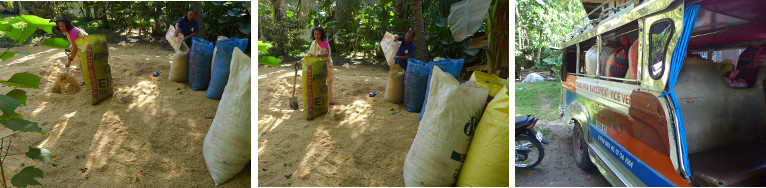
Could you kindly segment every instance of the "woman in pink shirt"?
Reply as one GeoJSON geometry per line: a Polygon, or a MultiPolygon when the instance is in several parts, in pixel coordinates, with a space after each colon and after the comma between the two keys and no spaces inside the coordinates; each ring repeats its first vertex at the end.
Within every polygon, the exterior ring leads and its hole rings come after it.
{"type": "Polygon", "coordinates": [[[65,67],[68,68],[73,60],[77,57],[78,53],[77,46],[74,41],[81,37],[88,35],[80,29],[73,26],[70,20],[65,17],[59,17],[55,21],[60,31],[66,35],[68,40],[70,44],[70,49],[67,49],[67,51],[72,53],[68,56],[68,60],[65,67]]]}
{"type": "MultiPolygon", "coordinates": [[[[325,32],[322,27],[315,27],[312,31],[311,39],[312,41],[308,52],[308,56],[321,57],[328,57],[328,73],[327,77],[326,82],[328,86],[328,98],[330,106],[335,104],[332,88],[332,85],[334,76],[333,71],[333,62],[331,56],[331,52],[329,44],[327,41],[327,37],[325,32]]],[[[304,60],[299,60],[301,61],[295,63],[295,66],[300,66],[304,60]]]]}

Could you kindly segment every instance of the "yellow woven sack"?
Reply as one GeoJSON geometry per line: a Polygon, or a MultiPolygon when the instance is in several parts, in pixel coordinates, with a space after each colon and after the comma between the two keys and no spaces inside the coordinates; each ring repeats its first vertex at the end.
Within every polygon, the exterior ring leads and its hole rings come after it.
{"type": "Polygon", "coordinates": [[[108,60],[109,54],[106,40],[104,35],[100,34],[95,34],[82,37],[74,41],[77,45],[81,59],[81,66],[87,94],[91,96],[91,104],[94,105],[105,99],[113,94],[113,91],[111,69],[108,60]]]}
{"type": "Polygon", "coordinates": [[[460,172],[457,182],[457,186],[484,187],[508,187],[509,185],[509,119],[509,98],[506,87],[502,87],[495,98],[488,104],[478,125],[466,155],[465,161],[460,172]]]}
{"type": "Polygon", "coordinates": [[[495,97],[496,93],[500,91],[508,82],[506,79],[503,79],[493,74],[490,74],[479,71],[474,71],[469,80],[470,81],[471,81],[475,84],[480,87],[489,89],[489,95],[493,97],[495,97]]]}
{"type": "Polygon", "coordinates": [[[307,120],[312,119],[327,112],[328,110],[328,96],[327,98],[328,89],[326,79],[328,73],[327,64],[328,59],[325,57],[304,57],[302,65],[302,75],[301,73],[302,81],[302,89],[304,109],[304,113],[307,120]]]}

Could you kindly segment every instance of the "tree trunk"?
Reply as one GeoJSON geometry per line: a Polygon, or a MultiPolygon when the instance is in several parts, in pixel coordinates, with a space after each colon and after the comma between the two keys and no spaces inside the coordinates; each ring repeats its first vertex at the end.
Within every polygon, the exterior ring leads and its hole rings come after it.
{"type": "Polygon", "coordinates": [[[413,40],[416,46],[415,54],[415,58],[421,61],[428,62],[429,58],[428,51],[425,39],[424,25],[422,13],[422,4],[421,0],[413,0],[411,5],[413,12],[412,18],[415,35],[413,40]]]}
{"type": "Polygon", "coordinates": [[[88,21],[90,21],[92,19],[91,14],[89,2],[85,1],[82,2],[82,7],[85,19],[88,21]]]}
{"type": "MultiPolygon", "coordinates": [[[[396,17],[400,20],[406,20],[409,16],[409,8],[410,8],[409,4],[407,0],[397,0],[398,2],[397,11],[396,17]]],[[[405,24],[401,23],[400,23],[395,26],[396,29],[396,33],[402,33],[406,32],[408,28],[411,28],[409,26],[405,26],[405,24]]]]}
{"type": "Polygon", "coordinates": [[[508,28],[509,21],[508,20],[508,0],[496,0],[490,10],[488,25],[489,48],[487,52],[488,66],[488,72],[507,79],[509,76],[501,72],[508,69],[501,69],[504,67],[509,67],[509,58],[506,52],[509,52],[509,44],[506,42],[502,42],[508,40],[508,36],[506,28],[508,28]]]}
{"type": "MultiPolygon", "coordinates": [[[[197,37],[207,39],[206,27],[203,20],[204,19],[203,16],[202,17],[204,11],[200,1],[194,1],[193,6],[197,11],[197,15],[195,19],[198,21],[199,25],[199,31],[197,35],[197,37]]],[[[212,40],[214,40],[215,39],[209,38],[212,40]]],[[[230,37],[232,36],[228,36],[226,37],[230,37]]]]}

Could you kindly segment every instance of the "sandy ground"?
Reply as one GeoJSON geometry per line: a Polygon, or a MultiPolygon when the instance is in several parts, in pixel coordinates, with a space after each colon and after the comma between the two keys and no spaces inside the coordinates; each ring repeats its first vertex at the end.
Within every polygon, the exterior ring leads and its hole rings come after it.
{"type": "MultiPolygon", "coordinates": [[[[10,153],[26,152],[26,145],[37,146],[49,149],[53,154],[54,165],[49,165],[21,156],[10,157],[4,164],[6,171],[14,174],[30,164],[43,169],[44,177],[40,181],[44,186],[63,187],[105,187],[120,186],[143,187],[214,187],[213,182],[204,163],[202,152],[202,143],[215,115],[219,101],[204,98],[205,91],[192,91],[187,83],[178,83],[167,80],[172,52],[169,47],[143,44],[123,44],[109,43],[109,49],[115,95],[94,106],[90,104],[85,88],[77,94],[65,95],[49,93],[56,75],[64,72],[65,55],[63,51],[40,46],[14,48],[14,50],[29,51],[31,55],[15,57],[0,66],[0,79],[8,79],[15,72],[28,72],[41,76],[41,89],[24,89],[28,94],[27,105],[15,110],[27,119],[39,123],[47,134],[25,133],[12,137],[13,148],[10,153]],[[155,71],[163,72],[158,78],[150,75],[155,71]]],[[[220,187],[250,187],[250,165],[240,174],[220,187]]],[[[80,83],[83,79],[79,62],[74,62],[70,71],[80,83]]],[[[0,86],[0,93],[6,93],[12,89],[0,86]]],[[[7,129],[0,129],[3,136],[11,132],[7,129]]],[[[11,175],[6,174],[9,185],[11,175]]]]}
{"type": "MultiPolygon", "coordinates": [[[[259,186],[403,186],[402,168],[408,151],[416,134],[419,121],[416,113],[407,112],[403,104],[392,104],[384,101],[384,96],[388,72],[385,67],[375,66],[360,66],[353,62],[344,63],[334,56],[335,63],[334,72],[336,76],[334,83],[335,99],[338,104],[331,106],[329,112],[312,120],[306,121],[302,109],[292,111],[289,106],[289,100],[292,91],[294,72],[290,66],[276,67],[258,66],[258,176],[259,186]],[[377,96],[369,97],[369,92],[378,92],[377,96]]],[[[303,101],[301,95],[300,81],[295,95],[302,107],[303,101]]]]}
{"type": "Polygon", "coordinates": [[[597,170],[588,171],[584,171],[579,168],[575,162],[572,143],[572,128],[560,121],[556,121],[540,120],[535,127],[536,130],[544,132],[551,132],[543,137],[551,143],[548,145],[543,145],[545,153],[543,160],[536,168],[529,170],[515,170],[515,185],[521,187],[541,187],[545,186],[562,187],[606,187],[611,186],[601,174],[597,170]]]}

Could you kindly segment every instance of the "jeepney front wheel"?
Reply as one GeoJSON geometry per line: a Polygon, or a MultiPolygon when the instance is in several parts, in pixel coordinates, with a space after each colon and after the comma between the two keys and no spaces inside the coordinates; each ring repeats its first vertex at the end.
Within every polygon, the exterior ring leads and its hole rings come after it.
{"type": "Polygon", "coordinates": [[[594,164],[590,161],[589,156],[587,144],[582,136],[584,135],[579,124],[574,121],[571,121],[570,124],[573,128],[573,148],[574,152],[575,160],[579,168],[586,171],[591,170],[595,168],[594,164]]]}

